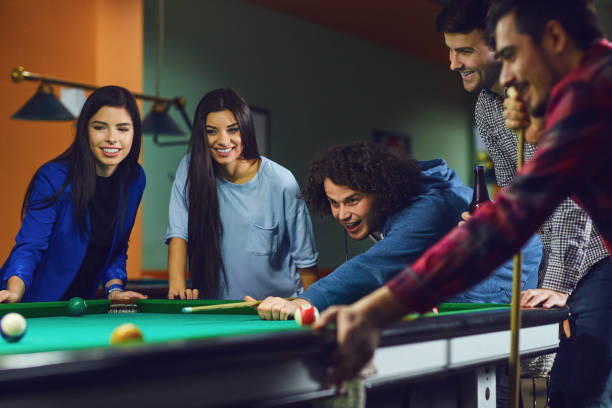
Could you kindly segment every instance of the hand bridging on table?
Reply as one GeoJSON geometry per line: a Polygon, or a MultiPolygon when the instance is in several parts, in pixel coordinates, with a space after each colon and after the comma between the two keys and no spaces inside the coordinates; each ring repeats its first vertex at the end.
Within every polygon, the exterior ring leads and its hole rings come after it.
{"type": "Polygon", "coordinates": [[[379,343],[381,334],[381,328],[371,317],[366,308],[362,308],[357,303],[349,306],[334,306],[327,309],[321,316],[320,320],[312,327],[316,330],[322,330],[331,324],[335,325],[338,345],[332,356],[330,363],[331,371],[329,378],[330,383],[340,387],[344,381],[355,377],[371,359],[379,343]]]}
{"type": "Polygon", "coordinates": [[[504,114],[506,127],[516,131],[521,129],[525,130],[524,136],[526,141],[531,144],[536,144],[539,139],[544,132],[545,128],[545,123],[544,119],[531,116],[528,114],[526,104],[520,99],[520,95],[516,94],[505,98],[503,105],[504,105],[504,114]]]}
{"type": "Polygon", "coordinates": [[[175,289],[170,287],[168,294],[168,299],[192,300],[197,300],[199,297],[199,289],[175,289]]]}
{"type": "Polygon", "coordinates": [[[540,288],[538,289],[531,289],[520,292],[520,306],[526,308],[531,308],[539,306],[546,308],[551,308],[556,306],[560,307],[565,306],[569,295],[567,294],[549,289],[544,289],[540,288]]]}
{"type": "MultiPolygon", "coordinates": [[[[266,320],[287,320],[293,317],[299,306],[306,305],[310,305],[310,303],[304,299],[287,300],[283,298],[269,296],[262,302],[256,308],[261,319],[266,320]]],[[[250,296],[245,296],[244,300],[248,302],[257,300],[250,296]]]]}
{"type": "Polygon", "coordinates": [[[143,294],[133,291],[112,291],[108,296],[109,300],[114,303],[133,303],[137,299],[146,299],[149,297],[143,294]]]}

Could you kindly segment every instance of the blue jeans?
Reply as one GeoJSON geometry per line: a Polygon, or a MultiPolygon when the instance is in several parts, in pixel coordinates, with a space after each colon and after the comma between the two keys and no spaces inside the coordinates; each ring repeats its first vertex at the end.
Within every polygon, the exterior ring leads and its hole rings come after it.
{"type": "Polygon", "coordinates": [[[595,264],[581,281],[567,301],[571,314],[569,319],[571,334],[570,339],[562,335],[558,353],[551,371],[550,396],[550,408],[612,407],[612,258],[607,258],[595,264]]]}

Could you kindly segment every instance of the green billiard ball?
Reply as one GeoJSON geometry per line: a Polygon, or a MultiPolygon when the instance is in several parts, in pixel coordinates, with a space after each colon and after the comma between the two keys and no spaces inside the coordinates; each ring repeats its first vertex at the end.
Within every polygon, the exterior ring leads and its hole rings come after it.
{"type": "Polygon", "coordinates": [[[70,316],[81,316],[86,313],[87,309],[87,305],[84,299],[77,297],[73,297],[68,301],[67,310],[67,314],[70,316]]]}

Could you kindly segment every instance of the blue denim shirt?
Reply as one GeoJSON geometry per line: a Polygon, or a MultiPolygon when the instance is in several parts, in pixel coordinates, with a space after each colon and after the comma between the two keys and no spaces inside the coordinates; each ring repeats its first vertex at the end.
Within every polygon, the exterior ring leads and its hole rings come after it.
{"type": "MultiPolygon", "coordinates": [[[[441,159],[420,162],[422,184],[421,191],[410,205],[387,219],[381,232],[383,238],[365,252],[354,257],[340,266],[327,276],[314,283],[300,297],[307,300],[321,310],[336,304],[349,304],[377,289],[396,274],[419,258],[429,247],[436,243],[460,221],[460,213],[467,211],[472,195],[472,190],[463,184],[459,176],[441,159]]],[[[512,260],[496,270],[490,277],[452,300],[459,302],[509,303],[512,290],[512,260]]],[[[541,242],[536,234],[523,249],[523,289],[536,287],[538,271],[541,255],[541,242]]]]}

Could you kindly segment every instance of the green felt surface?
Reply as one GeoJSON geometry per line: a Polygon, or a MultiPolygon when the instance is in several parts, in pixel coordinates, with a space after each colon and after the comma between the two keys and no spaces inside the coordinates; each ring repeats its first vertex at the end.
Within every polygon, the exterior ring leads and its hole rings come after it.
{"type": "MultiPolygon", "coordinates": [[[[67,301],[9,304],[0,304],[0,316],[10,312],[20,313],[26,317],[28,327],[25,337],[16,343],[10,343],[0,340],[0,355],[62,350],[73,350],[102,347],[109,347],[109,341],[112,330],[123,323],[132,323],[140,327],[146,344],[204,338],[275,332],[301,329],[294,320],[286,321],[265,321],[260,319],[252,308],[245,308],[203,313],[183,314],[180,310],[185,306],[194,306],[229,303],[234,301],[204,300],[188,301],[166,300],[145,300],[137,302],[139,313],[107,313],[110,303],[106,300],[87,300],[87,315],[76,317],[66,316],[67,301]]],[[[443,303],[438,307],[440,316],[485,310],[509,309],[509,305],[498,304],[443,303]]],[[[410,319],[423,317],[410,315],[410,319]]]]}
{"type": "Polygon", "coordinates": [[[509,309],[511,305],[507,304],[485,303],[443,303],[438,306],[439,314],[443,315],[446,314],[446,315],[459,313],[463,313],[471,311],[497,310],[502,309],[509,309]]]}
{"type": "MultiPolygon", "coordinates": [[[[243,301],[235,300],[170,300],[149,299],[145,300],[138,300],[139,311],[146,313],[181,313],[183,307],[189,306],[191,307],[228,304],[235,303],[243,303],[243,301]]],[[[227,314],[234,315],[238,314],[257,315],[257,311],[251,307],[243,307],[241,308],[237,308],[221,310],[206,311],[205,314],[227,314]]],[[[201,312],[193,312],[196,313],[203,313],[201,312]]]]}
{"type": "Polygon", "coordinates": [[[418,318],[462,314],[472,312],[496,310],[510,310],[510,304],[476,303],[443,303],[438,306],[438,313],[428,312],[422,314],[416,313],[410,314],[404,317],[404,320],[413,320],[418,318]]]}
{"type": "MultiPolygon", "coordinates": [[[[20,313],[25,317],[41,317],[66,315],[68,301],[57,301],[55,302],[38,302],[24,303],[0,304],[0,316],[12,312],[20,313]]],[[[101,299],[103,300],[86,300],[87,306],[87,310],[86,314],[95,314],[106,313],[109,307],[110,303],[108,300],[101,299]]]]}
{"type": "Polygon", "coordinates": [[[121,314],[100,314],[77,317],[60,316],[52,317],[37,317],[27,318],[28,327],[25,337],[16,343],[0,342],[0,354],[13,354],[60,350],[72,350],[101,347],[108,347],[111,333],[118,325],[125,323],[135,323],[141,330],[146,343],[157,343],[181,340],[284,331],[301,329],[295,321],[263,321],[256,315],[200,315],[152,313],[125,313],[121,314]]]}

